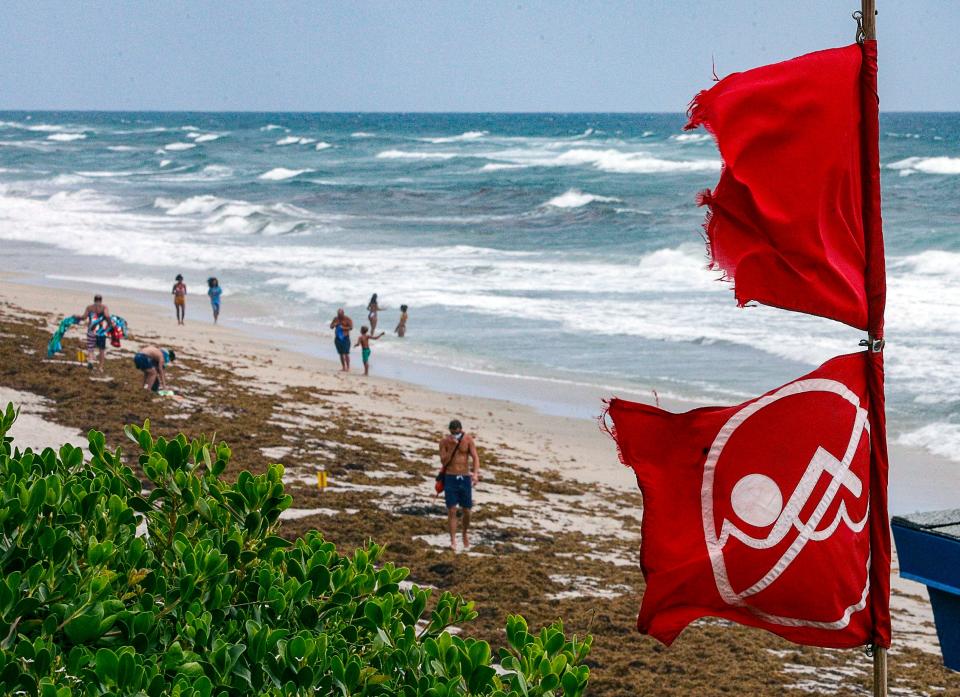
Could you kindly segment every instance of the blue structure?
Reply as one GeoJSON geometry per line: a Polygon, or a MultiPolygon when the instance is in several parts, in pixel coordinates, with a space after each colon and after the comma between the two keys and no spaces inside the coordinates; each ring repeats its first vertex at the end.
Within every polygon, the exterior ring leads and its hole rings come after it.
{"type": "Polygon", "coordinates": [[[933,611],[945,667],[960,671],[960,509],[893,517],[891,523],[899,560],[901,576],[927,585],[933,611]]]}

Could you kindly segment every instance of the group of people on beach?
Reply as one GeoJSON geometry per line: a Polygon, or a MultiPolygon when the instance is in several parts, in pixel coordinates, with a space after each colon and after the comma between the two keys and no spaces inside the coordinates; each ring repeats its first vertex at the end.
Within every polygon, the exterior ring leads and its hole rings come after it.
{"type": "MultiPolygon", "coordinates": [[[[360,334],[355,343],[351,344],[350,332],[354,329],[354,322],[345,312],[344,308],[340,307],[330,323],[330,328],[334,330],[334,344],[339,357],[342,372],[350,372],[350,354],[351,348],[360,347],[362,361],[364,368],[364,375],[369,375],[369,366],[372,349],[370,342],[382,338],[385,333],[375,334],[379,318],[379,313],[386,308],[379,306],[378,297],[374,292],[367,306],[369,326],[365,325],[361,327],[360,334]]],[[[408,314],[408,306],[404,304],[399,307],[401,312],[398,323],[394,330],[398,337],[405,337],[408,314]]]]}
{"type": "MultiPolygon", "coordinates": [[[[104,373],[106,345],[109,337],[113,346],[120,347],[120,334],[117,323],[111,315],[108,307],[103,301],[102,295],[98,293],[94,297],[93,303],[89,304],[82,312],[72,316],[76,321],[86,323],[86,349],[87,365],[99,373],[104,373]],[[94,350],[98,353],[95,365],[93,361],[94,350]]],[[[177,358],[173,349],[165,350],[153,345],[145,345],[133,357],[134,366],[144,374],[143,388],[158,392],[168,390],[165,368],[177,358]]],[[[182,277],[177,278],[182,282],[182,277]]]]}
{"type": "MultiPolygon", "coordinates": [[[[182,273],[177,275],[171,292],[173,296],[174,304],[178,324],[183,325],[185,321],[185,316],[187,289],[182,273]]],[[[219,319],[222,290],[220,286],[219,281],[216,277],[210,277],[207,279],[208,287],[207,295],[209,296],[213,313],[214,322],[217,323],[219,319]]]]}

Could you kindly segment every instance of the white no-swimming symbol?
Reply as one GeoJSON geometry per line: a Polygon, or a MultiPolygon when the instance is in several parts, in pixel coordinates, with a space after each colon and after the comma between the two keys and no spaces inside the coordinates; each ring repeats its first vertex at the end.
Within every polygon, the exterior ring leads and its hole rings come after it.
{"type": "MultiPolygon", "coordinates": [[[[847,626],[852,615],[865,607],[869,586],[869,557],[865,568],[863,592],[834,619],[826,621],[783,616],[766,612],[752,605],[748,599],[774,583],[790,566],[808,543],[828,540],[842,523],[854,532],[862,531],[869,517],[869,486],[849,469],[864,434],[869,438],[868,412],[861,407],[859,397],[842,383],[831,379],[812,378],[794,382],[748,405],[733,415],[719,431],[705,461],[701,497],[704,533],[717,587],[722,599],[730,605],[745,607],[764,620],[775,624],[839,630],[847,626]],[[847,447],[839,458],[820,446],[814,453],[797,485],[784,502],[784,494],[775,480],[763,472],[748,473],[737,481],[730,494],[729,508],[744,523],[757,528],[769,528],[763,537],[756,537],[744,531],[734,522],[724,518],[718,535],[716,528],[714,505],[714,483],[717,464],[724,449],[738,427],[752,416],[778,400],[808,392],[821,392],[836,394],[854,406],[855,414],[847,447]],[[798,535],[767,572],[754,583],[741,591],[735,591],[730,582],[723,550],[731,536],[752,549],[763,550],[779,545],[793,529],[798,535]],[[842,486],[858,500],[866,491],[867,503],[862,520],[852,520],[842,500],[830,524],[823,528],[819,526],[842,486]],[[825,473],[830,479],[827,488],[806,521],[799,520],[801,512],[809,501],[818,482],[825,473]]],[[[776,462],[776,452],[762,455],[776,462]]]]}

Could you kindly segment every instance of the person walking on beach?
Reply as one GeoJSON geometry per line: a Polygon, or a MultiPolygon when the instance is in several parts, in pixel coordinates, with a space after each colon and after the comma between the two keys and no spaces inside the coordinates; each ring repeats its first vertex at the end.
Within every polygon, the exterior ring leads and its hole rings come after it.
{"type": "Polygon", "coordinates": [[[107,335],[112,327],[112,321],[109,310],[103,302],[102,295],[96,293],[93,303],[87,306],[82,313],[74,316],[77,321],[87,321],[86,344],[88,367],[93,368],[92,355],[95,349],[98,351],[97,368],[98,373],[104,372],[107,335]]]}
{"type": "Polygon", "coordinates": [[[222,290],[216,277],[210,277],[208,280],[208,291],[207,293],[210,299],[215,323],[217,323],[220,311],[220,301],[222,290]]]}
{"type": "Polygon", "coordinates": [[[143,389],[149,389],[155,392],[167,389],[165,366],[175,360],[175,351],[171,350],[163,350],[151,344],[142,348],[133,358],[134,365],[144,373],[143,389]]]}
{"type": "Polygon", "coordinates": [[[368,334],[368,326],[363,326],[360,331],[360,336],[354,346],[359,346],[362,350],[362,360],[364,368],[364,374],[366,377],[369,373],[369,359],[371,354],[370,341],[379,339],[384,336],[384,331],[377,335],[373,335],[372,332],[368,334]]]}
{"type": "Polygon", "coordinates": [[[408,316],[407,312],[408,306],[404,304],[400,306],[401,314],[399,321],[395,329],[395,333],[401,338],[405,336],[407,320],[408,316]]]}
{"type": "Polygon", "coordinates": [[[178,324],[183,325],[185,318],[185,301],[187,292],[187,288],[183,280],[183,276],[179,274],[175,277],[176,282],[173,287],[172,291],[178,324]]]}
{"type": "Polygon", "coordinates": [[[460,420],[454,419],[449,424],[449,433],[439,442],[439,453],[443,470],[445,503],[447,508],[451,550],[456,551],[457,507],[461,507],[463,516],[462,529],[462,537],[464,550],[470,546],[468,533],[472,506],[472,488],[478,483],[480,476],[480,463],[474,437],[464,432],[460,420]]]}
{"type": "Polygon", "coordinates": [[[348,373],[350,369],[350,351],[351,347],[350,332],[353,328],[353,322],[345,313],[344,308],[339,308],[336,315],[330,323],[330,328],[335,330],[335,346],[341,362],[341,370],[348,373]]]}
{"type": "Polygon", "coordinates": [[[370,334],[375,334],[378,320],[378,313],[382,308],[378,304],[377,294],[374,292],[367,306],[368,314],[368,319],[370,323],[370,334]]]}

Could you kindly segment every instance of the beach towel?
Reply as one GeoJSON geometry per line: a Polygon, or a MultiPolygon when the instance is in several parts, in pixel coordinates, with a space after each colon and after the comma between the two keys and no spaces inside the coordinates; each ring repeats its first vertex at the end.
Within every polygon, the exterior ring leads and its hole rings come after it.
{"type": "Polygon", "coordinates": [[[62,340],[67,330],[79,321],[73,316],[68,316],[61,320],[56,330],[48,343],[47,357],[50,358],[56,354],[62,352],[62,340]]]}

